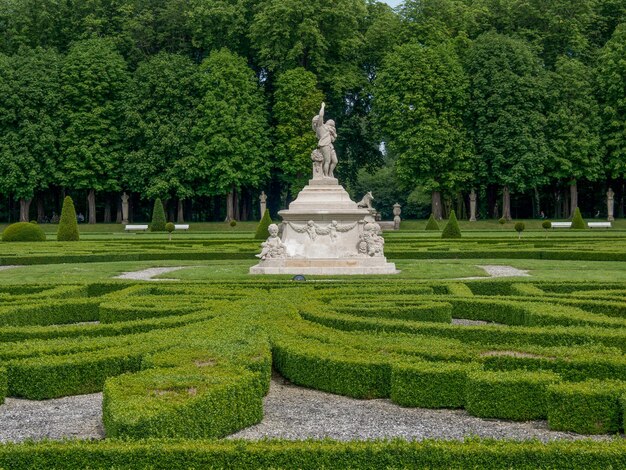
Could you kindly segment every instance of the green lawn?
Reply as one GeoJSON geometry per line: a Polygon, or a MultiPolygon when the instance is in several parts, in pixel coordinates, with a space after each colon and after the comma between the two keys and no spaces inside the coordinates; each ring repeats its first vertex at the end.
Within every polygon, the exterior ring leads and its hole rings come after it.
{"type": "MultiPolygon", "coordinates": [[[[187,266],[182,270],[164,274],[158,277],[188,281],[213,281],[221,279],[252,279],[247,270],[257,261],[248,260],[195,261],[160,260],[162,261],[136,261],[101,263],[84,263],[50,264],[26,266],[0,271],[0,284],[60,283],[92,282],[109,280],[123,272],[136,271],[152,267],[187,266]]],[[[478,265],[502,265],[529,270],[532,277],[514,278],[521,282],[538,280],[575,281],[626,282],[626,268],[623,262],[608,262],[558,261],[508,259],[452,260],[401,260],[393,260],[401,273],[391,277],[398,278],[420,280],[441,280],[480,276],[488,277],[478,265]]],[[[272,277],[272,279],[291,279],[290,275],[272,277]]],[[[328,276],[306,276],[311,279],[324,279],[328,276]]],[[[377,278],[375,275],[366,278],[377,278]]]]}

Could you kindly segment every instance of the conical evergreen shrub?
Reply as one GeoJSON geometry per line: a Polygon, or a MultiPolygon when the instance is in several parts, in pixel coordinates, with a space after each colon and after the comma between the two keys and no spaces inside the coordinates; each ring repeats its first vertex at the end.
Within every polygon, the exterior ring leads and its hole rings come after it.
{"type": "Polygon", "coordinates": [[[574,229],[585,229],[586,225],[578,207],[576,207],[573,215],[571,228],[574,229]]]}
{"type": "Polygon", "coordinates": [[[439,225],[434,217],[434,216],[431,212],[431,214],[426,225],[425,230],[429,231],[431,230],[435,231],[439,231],[440,229],[439,225]]]}
{"type": "Polygon", "coordinates": [[[64,200],[57,234],[57,241],[79,241],[79,237],[80,237],[75,209],[72,198],[70,196],[66,196],[64,200]]]}
{"type": "Polygon", "coordinates": [[[166,218],[164,208],[160,198],[157,198],[154,203],[152,219],[150,226],[150,231],[155,232],[164,232],[165,230],[166,218]]]}
{"type": "Polygon", "coordinates": [[[266,209],[256,229],[255,235],[255,239],[260,239],[264,240],[268,238],[269,234],[268,233],[268,228],[271,223],[272,225],[272,220],[268,209],[266,209]]]}
{"type": "Polygon", "coordinates": [[[456,216],[454,210],[452,210],[448,222],[442,232],[441,238],[461,238],[461,233],[456,216]]]}

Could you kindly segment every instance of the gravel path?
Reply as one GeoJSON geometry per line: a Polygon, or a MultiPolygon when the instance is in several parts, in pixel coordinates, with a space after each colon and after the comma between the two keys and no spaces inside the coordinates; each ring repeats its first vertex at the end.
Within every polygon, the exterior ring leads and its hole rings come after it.
{"type": "MultiPolygon", "coordinates": [[[[522,440],[535,438],[545,441],[559,439],[578,439],[584,436],[575,434],[547,430],[547,423],[543,421],[521,423],[499,420],[486,420],[470,416],[464,410],[436,410],[399,407],[387,399],[359,400],[294,386],[279,377],[274,376],[269,393],[264,402],[264,418],[261,423],[234,434],[229,438],[260,439],[267,438],[298,439],[311,439],[330,438],[340,440],[391,438],[395,437],[412,440],[419,440],[428,438],[459,439],[470,436],[517,439],[522,440]]],[[[603,436],[595,439],[607,439],[603,436]]]]}
{"type": "MultiPolygon", "coordinates": [[[[510,266],[492,265],[477,265],[477,267],[482,268],[491,278],[512,277],[526,277],[530,276],[527,270],[523,270],[515,268],[510,266]]],[[[484,276],[474,276],[472,277],[457,278],[453,280],[476,280],[489,278],[484,276]]]]}
{"type": "Polygon", "coordinates": [[[153,281],[177,281],[180,279],[153,279],[153,277],[163,274],[179,270],[185,268],[185,266],[179,266],[177,267],[172,267],[150,268],[138,271],[130,272],[126,272],[122,274],[114,277],[117,279],[138,280],[153,281]]]}
{"type": "Polygon", "coordinates": [[[4,266],[0,266],[0,271],[6,270],[19,267],[21,266],[13,265],[6,265],[4,266]]]}
{"type": "MultiPolygon", "coordinates": [[[[272,381],[269,395],[264,399],[264,420],[260,423],[228,437],[255,440],[269,438],[278,438],[294,440],[330,438],[344,441],[385,438],[401,438],[411,440],[420,440],[428,438],[457,439],[473,436],[486,438],[526,440],[536,438],[542,441],[562,439],[571,440],[587,437],[599,440],[610,439],[610,436],[586,436],[548,430],[546,421],[520,422],[481,419],[468,415],[464,410],[436,410],[400,407],[385,399],[369,400],[359,400],[295,386],[280,377],[275,376],[272,381]]],[[[100,439],[105,436],[101,420],[102,394],[91,394],[43,401],[35,401],[7,398],[5,404],[0,406],[0,442],[18,442],[26,440],[58,439],[100,439]]]]}
{"type": "Polygon", "coordinates": [[[4,404],[0,406],[0,442],[18,442],[30,439],[35,440],[73,438],[104,438],[104,431],[102,425],[102,395],[98,394],[82,395],[41,401],[7,398],[4,404]]]}

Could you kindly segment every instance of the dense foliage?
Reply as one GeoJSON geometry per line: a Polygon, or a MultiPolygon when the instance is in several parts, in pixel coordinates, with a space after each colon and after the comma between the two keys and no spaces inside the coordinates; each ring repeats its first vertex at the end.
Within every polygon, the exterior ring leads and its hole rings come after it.
{"type": "MultiPolygon", "coordinates": [[[[620,0],[406,0],[395,10],[376,0],[266,0],[212,0],[207,2],[172,0],[99,0],[79,4],[49,0],[0,0],[0,218],[17,218],[27,222],[33,200],[39,223],[60,210],[61,195],[68,191],[91,222],[113,220],[122,190],[131,194],[131,218],[149,218],[151,199],[162,198],[169,213],[191,219],[257,219],[257,194],[265,190],[272,215],[289,203],[310,176],[310,153],[316,142],[309,122],[322,100],[327,103],[327,118],[337,121],[338,177],[357,199],[360,192],[374,190],[369,175],[381,173],[394,193],[376,200],[383,204],[420,202],[420,207],[403,211],[408,216],[446,218],[453,208],[462,219],[468,215],[470,190],[478,192],[478,217],[537,217],[543,212],[553,218],[571,217],[577,206],[586,215],[606,216],[605,192],[610,185],[615,192],[616,214],[622,217],[626,153],[626,4],[620,0]]],[[[378,206],[380,213],[389,214],[390,208],[378,206]]]]}

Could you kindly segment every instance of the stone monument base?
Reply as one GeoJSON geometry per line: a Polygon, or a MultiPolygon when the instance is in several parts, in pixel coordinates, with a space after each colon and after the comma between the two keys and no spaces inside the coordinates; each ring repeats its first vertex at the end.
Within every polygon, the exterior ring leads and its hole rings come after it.
{"type": "Polygon", "coordinates": [[[373,258],[353,258],[335,259],[327,258],[305,259],[267,259],[250,268],[249,274],[289,274],[294,275],[298,274],[315,275],[380,275],[396,274],[400,272],[396,268],[394,263],[388,263],[384,257],[377,257],[373,258]]]}

